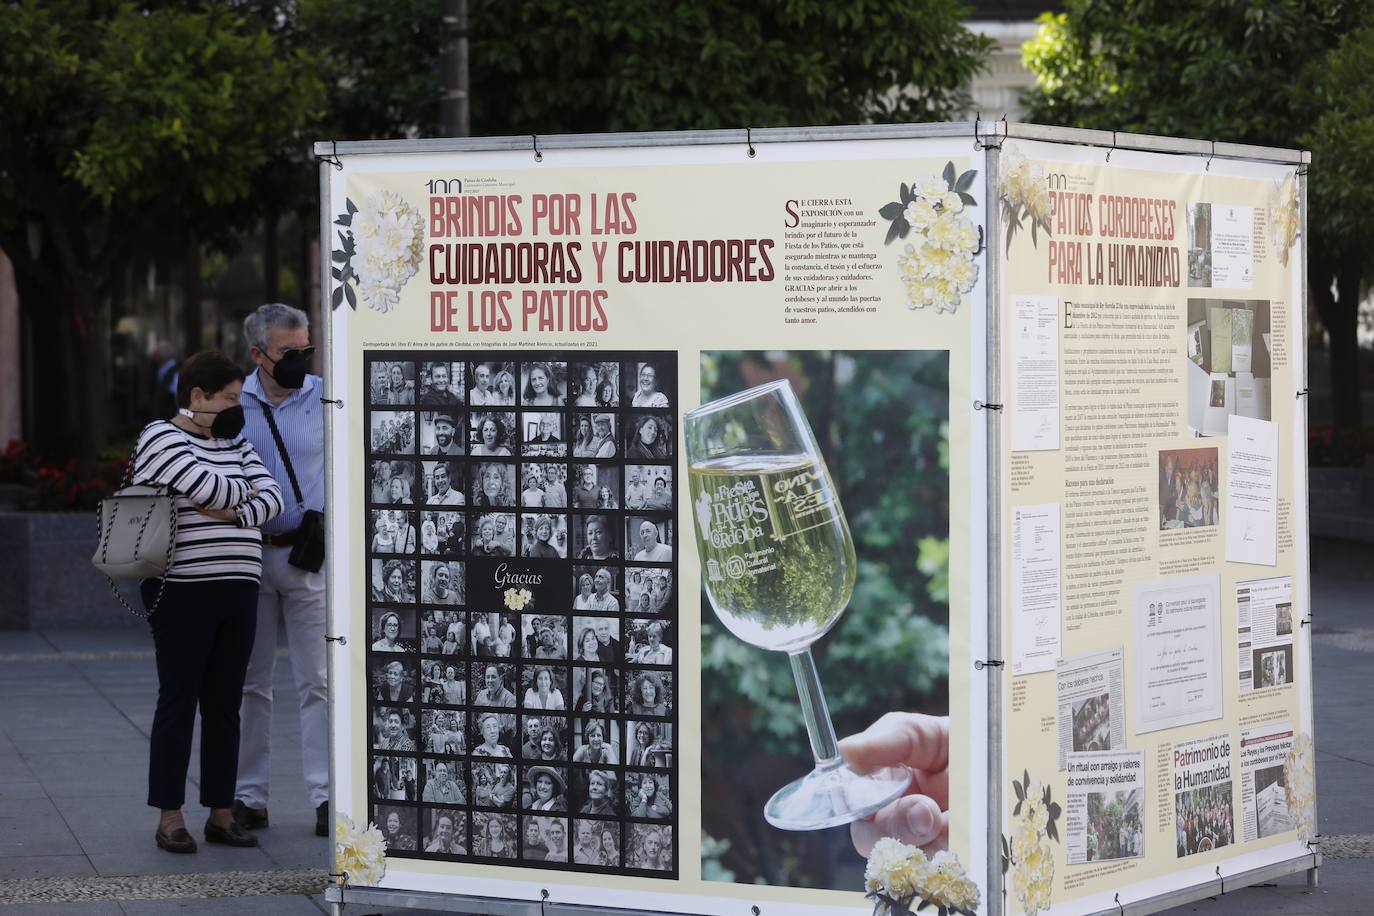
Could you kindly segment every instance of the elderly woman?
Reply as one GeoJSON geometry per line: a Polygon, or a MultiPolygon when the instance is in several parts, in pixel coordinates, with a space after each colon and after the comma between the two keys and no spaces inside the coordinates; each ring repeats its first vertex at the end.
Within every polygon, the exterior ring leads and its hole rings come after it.
{"type": "Polygon", "coordinates": [[[500,733],[500,717],[497,713],[489,713],[482,714],[478,720],[478,730],[483,739],[482,743],[472,748],[472,755],[497,758],[511,758],[512,754],[509,748],[499,743],[500,733]]]}
{"type": "Polygon", "coordinates": [[[198,849],[182,814],[196,712],[201,712],[200,803],[211,810],[203,832],[207,842],[236,846],[257,846],[257,839],[237,824],[232,816],[240,741],[239,712],[246,672],[256,633],[258,592],[262,569],[260,527],[283,511],[281,491],[241,432],[245,420],[240,402],[244,372],[223,354],[208,351],[195,354],[181,366],[177,395],[178,412],[171,419],[151,422],[140,433],[133,461],[132,480],[165,485],[174,495],[178,522],[171,563],[162,580],[144,579],[140,588],[153,636],[159,685],[150,743],[148,804],[161,811],[154,842],[168,852],[191,853],[198,849]]]}
{"type": "Polygon", "coordinates": [[[668,398],[658,388],[656,367],[650,363],[641,363],[637,378],[637,386],[633,394],[631,406],[638,408],[665,408],[669,406],[668,398]]]}
{"type": "Polygon", "coordinates": [[[636,532],[640,548],[634,555],[634,561],[651,562],[670,562],[672,558],[672,547],[660,542],[660,533],[657,525],[652,520],[644,519],[639,523],[636,532]]]}
{"type": "Polygon", "coordinates": [[[617,777],[612,770],[595,769],[590,771],[588,778],[587,799],[578,813],[594,815],[618,815],[616,798],[617,777]]]}

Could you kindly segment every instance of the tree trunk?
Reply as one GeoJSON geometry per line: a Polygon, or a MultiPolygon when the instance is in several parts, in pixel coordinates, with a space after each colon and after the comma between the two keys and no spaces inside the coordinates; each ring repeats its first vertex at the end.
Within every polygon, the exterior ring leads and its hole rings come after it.
{"type": "Polygon", "coordinates": [[[1359,350],[1357,334],[1359,294],[1362,272],[1357,261],[1348,259],[1333,263],[1313,257],[1309,274],[1311,298],[1328,333],[1333,424],[1337,431],[1358,429],[1362,424],[1362,413],[1359,372],[1359,350]],[[1336,287],[1334,294],[1331,288],[1333,277],[1336,287]]]}

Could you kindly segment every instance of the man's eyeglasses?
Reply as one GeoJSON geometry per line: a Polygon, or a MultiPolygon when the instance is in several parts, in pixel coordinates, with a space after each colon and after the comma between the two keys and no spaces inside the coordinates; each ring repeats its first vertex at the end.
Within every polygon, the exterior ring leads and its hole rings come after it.
{"type": "Polygon", "coordinates": [[[302,348],[287,348],[283,350],[277,361],[289,359],[303,359],[308,360],[312,357],[316,350],[316,346],[309,346],[302,348]]]}

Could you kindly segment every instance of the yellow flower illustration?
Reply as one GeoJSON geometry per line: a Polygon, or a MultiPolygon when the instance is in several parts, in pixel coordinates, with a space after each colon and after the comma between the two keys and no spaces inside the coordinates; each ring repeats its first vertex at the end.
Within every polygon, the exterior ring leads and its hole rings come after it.
{"type": "Polygon", "coordinates": [[[1285,790],[1287,805],[1300,841],[1305,842],[1315,834],[1314,813],[1314,778],[1312,760],[1312,740],[1306,733],[1297,733],[1294,742],[1284,761],[1285,790]]]}
{"type": "Polygon", "coordinates": [[[1300,229],[1300,220],[1298,190],[1296,180],[1292,174],[1281,181],[1274,184],[1269,193],[1268,212],[1269,234],[1281,264],[1287,266],[1291,247],[1297,239],[1300,229]]]}
{"type": "Polygon", "coordinates": [[[916,909],[923,902],[954,912],[973,914],[981,897],[977,885],[967,877],[956,855],[947,851],[940,851],[931,859],[919,848],[902,843],[892,838],[881,838],[870,852],[865,872],[865,886],[870,896],[876,899],[875,916],[893,912],[916,909]]]}
{"type": "Polygon", "coordinates": [[[377,886],[386,873],[385,840],[379,828],[374,824],[369,824],[362,830],[357,829],[348,815],[337,814],[335,826],[337,883],[358,886],[377,886]]]}

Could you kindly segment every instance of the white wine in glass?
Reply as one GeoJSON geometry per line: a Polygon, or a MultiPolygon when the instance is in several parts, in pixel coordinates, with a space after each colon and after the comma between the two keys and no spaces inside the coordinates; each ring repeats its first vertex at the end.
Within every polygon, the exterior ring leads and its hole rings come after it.
{"type": "Polygon", "coordinates": [[[735,636],[752,645],[789,654],[816,765],[810,773],[777,791],[765,806],[765,818],[776,827],[792,830],[822,829],[863,819],[906,792],[911,779],[910,770],[899,765],[861,774],[850,769],[840,757],[833,728],[809,647],[836,623],[851,597],[856,575],[855,551],[845,516],[806,417],[786,380],[759,386],[698,407],[684,416],[690,494],[705,588],[718,618],[735,636]]]}

